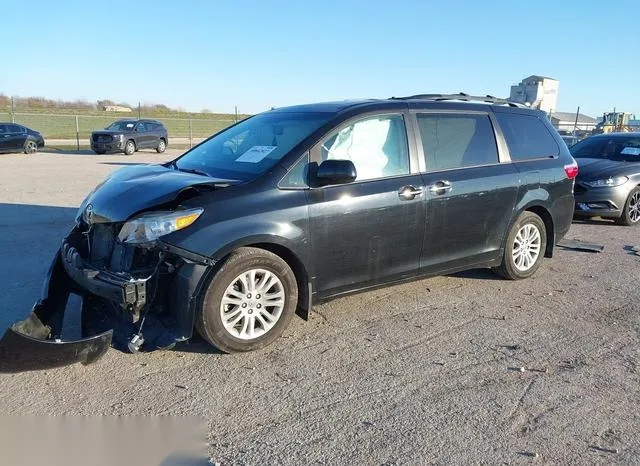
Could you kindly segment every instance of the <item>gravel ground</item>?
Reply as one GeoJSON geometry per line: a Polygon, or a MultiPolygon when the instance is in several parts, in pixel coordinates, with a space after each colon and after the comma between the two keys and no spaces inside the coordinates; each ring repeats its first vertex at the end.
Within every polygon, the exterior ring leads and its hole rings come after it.
{"type": "MultiPolygon", "coordinates": [[[[169,352],[129,355],[112,350],[94,366],[77,365],[44,372],[0,375],[0,414],[163,415],[196,415],[206,420],[210,456],[223,464],[521,464],[640,464],[639,362],[640,322],[639,258],[624,247],[640,244],[640,229],[620,227],[607,222],[575,222],[567,237],[605,244],[603,254],[557,249],[531,280],[506,282],[483,270],[424,280],[344,298],[317,307],[309,323],[295,318],[283,337],[266,349],[249,354],[221,355],[197,341],[169,352]]],[[[131,157],[52,154],[1,156],[0,188],[0,331],[10,322],[26,315],[39,293],[43,276],[84,195],[108,173],[123,164],[161,161],[174,155],[142,152],[131,157]]]]}

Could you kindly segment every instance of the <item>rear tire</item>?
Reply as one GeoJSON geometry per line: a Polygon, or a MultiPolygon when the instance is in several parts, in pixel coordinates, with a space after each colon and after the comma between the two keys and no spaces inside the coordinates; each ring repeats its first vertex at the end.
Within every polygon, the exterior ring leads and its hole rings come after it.
{"type": "Polygon", "coordinates": [[[165,152],[166,148],[166,140],[165,142],[164,138],[161,138],[158,143],[156,150],[158,153],[162,153],[165,152]]]}
{"type": "Polygon", "coordinates": [[[25,154],[32,154],[36,153],[38,149],[37,144],[35,141],[31,140],[27,140],[28,141],[25,141],[24,147],[23,149],[25,154]]]}
{"type": "Polygon", "coordinates": [[[545,224],[541,218],[533,212],[524,211],[517,219],[510,229],[506,243],[502,263],[499,267],[493,269],[493,271],[504,278],[511,280],[515,280],[527,278],[533,275],[541,264],[546,248],[547,241],[545,224]]]}
{"type": "Polygon", "coordinates": [[[296,278],[292,270],[282,258],[268,251],[255,248],[240,248],[230,254],[216,271],[205,293],[203,303],[196,316],[196,327],[201,336],[211,344],[226,353],[251,351],[267,346],[279,337],[287,327],[297,307],[298,299],[298,290],[296,278]]]}
{"type": "Polygon", "coordinates": [[[124,154],[129,156],[134,154],[135,150],[136,150],[136,146],[134,141],[130,139],[126,142],[124,150],[124,154]]]}
{"type": "Polygon", "coordinates": [[[640,224],[640,187],[635,187],[630,193],[625,203],[623,210],[622,216],[616,220],[616,224],[627,226],[632,226],[640,224]]]}

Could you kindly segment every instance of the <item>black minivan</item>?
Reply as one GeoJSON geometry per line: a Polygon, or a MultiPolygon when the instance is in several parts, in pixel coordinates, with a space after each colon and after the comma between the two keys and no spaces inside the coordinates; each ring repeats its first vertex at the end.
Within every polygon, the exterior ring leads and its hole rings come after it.
{"type": "MultiPolygon", "coordinates": [[[[501,99],[439,94],[386,99],[313,104],[276,109],[251,117],[218,133],[174,160],[161,165],[138,165],[117,170],[92,191],[79,207],[76,224],[54,259],[44,298],[36,305],[34,315],[47,321],[64,312],[69,292],[83,296],[83,328],[92,334],[94,356],[111,341],[112,320],[100,317],[103,327],[88,323],[110,309],[129,318],[128,348],[135,351],[144,343],[147,327],[162,322],[162,335],[172,342],[190,339],[194,328],[211,344],[226,352],[254,350],[270,343],[282,333],[295,312],[307,316],[313,303],[353,292],[414,279],[475,268],[490,268],[509,280],[530,277],[570,228],[574,206],[573,186],[578,167],[545,114],[501,99]]],[[[52,330],[46,337],[59,338],[58,330],[52,330]]],[[[164,345],[147,340],[148,348],[164,345]]]]}

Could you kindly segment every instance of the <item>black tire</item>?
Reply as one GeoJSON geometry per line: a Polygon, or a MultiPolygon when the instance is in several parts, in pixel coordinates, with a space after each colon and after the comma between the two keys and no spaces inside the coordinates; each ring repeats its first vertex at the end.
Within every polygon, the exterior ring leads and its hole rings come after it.
{"type": "MultiPolygon", "coordinates": [[[[278,256],[268,251],[255,248],[239,248],[228,256],[215,272],[205,292],[202,304],[196,316],[196,328],[202,337],[211,344],[226,353],[251,351],[267,346],[279,337],[287,327],[296,310],[298,301],[298,290],[296,278],[293,272],[286,262],[278,256]],[[222,314],[222,300],[229,287],[236,283],[240,275],[255,269],[267,271],[276,276],[281,287],[284,297],[284,302],[278,318],[270,329],[256,338],[243,339],[233,334],[223,326],[222,314]]],[[[244,310],[240,309],[240,305],[229,304],[230,314],[243,316],[236,326],[242,326],[247,318],[260,325],[257,320],[258,314],[264,320],[262,313],[267,311],[267,305],[260,311],[256,310],[253,317],[247,315],[255,311],[250,309],[243,303],[244,310]]],[[[238,292],[245,297],[252,295],[244,295],[244,291],[238,292]]],[[[250,307],[262,307],[254,303],[250,307]]],[[[260,295],[254,295],[254,299],[260,295]]]]}
{"type": "Polygon", "coordinates": [[[97,155],[103,155],[107,152],[105,151],[96,151],[98,150],[94,151],[97,155]]]}
{"type": "Polygon", "coordinates": [[[162,153],[165,152],[167,144],[166,140],[164,138],[160,138],[156,150],[158,153],[162,153]]]}
{"type": "Polygon", "coordinates": [[[504,278],[511,280],[515,280],[527,278],[533,275],[540,266],[545,253],[547,242],[546,228],[542,219],[533,212],[524,211],[517,219],[511,227],[506,242],[502,262],[500,266],[492,270],[504,278]],[[513,254],[517,235],[527,225],[533,226],[537,230],[539,237],[539,249],[532,265],[528,266],[527,270],[521,270],[516,264],[513,254]]]}
{"type": "Polygon", "coordinates": [[[622,216],[616,220],[616,224],[627,226],[632,226],[640,224],[640,187],[635,187],[630,193],[625,203],[623,210],[622,216]]]}
{"type": "Polygon", "coordinates": [[[27,139],[24,144],[23,149],[24,153],[27,154],[32,154],[36,153],[38,149],[37,144],[34,140],[27,139]]]}
{"type": "Polygon", "coordinates": [[[136,145],[134,140],[130,139],[125,143],[124,154],[129,156],[134,154],[136,150],[136,145]]]}

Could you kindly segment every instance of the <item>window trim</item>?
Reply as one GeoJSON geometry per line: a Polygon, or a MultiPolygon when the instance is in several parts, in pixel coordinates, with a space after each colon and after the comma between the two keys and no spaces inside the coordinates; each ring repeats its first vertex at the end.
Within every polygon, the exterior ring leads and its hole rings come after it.
{"type": "Polygon", "coordinates": [[[431,173],[446,172],[454,170],[469,169],[481,167],[490,167],[512,162],[504,136],[493,112],[478,110],[461,110],[428,108],[428,109],[414,108],[410,110],[410,116],[414,131],[417,149],[419,155],[420,169],[420,173],[431,173]],[[467,115],[480,116],[487,116],[492,127],[497,150],[498,158],[496,163],[440,169],[428,169],[426,162],[426,157],[419,125],[418,118],[420,114],[443,115],[454,115],[463,116],[467,115]]]}
{"type": "Polygon", "coordinates": [[[277,190],[289,191],[310,190],[310,184],[309,171],[311,163],[311,158],[310,151],[306,150],[299,156],[291,166],[287,169],[285,174],[281,177],[276,185],[277,190]],[[306,158],[307,165],[306,176],[304,180],[305,186],[295,186],[287,185],[283,182],[289,175],[292,171],[296,169],[298,165],[304,158],[306,158]]]}
{"type": "Polygon", "coordinates": [[[407,151],[409,166],[409,172],[404,174],[374,178],[370,178],[363,180],[356,180],[345,185],[339,185],[313,186],[310,178],[307,182],[310,189],[322,189],[340,186],[348,186],[370,182],[413,176],[419,173],[419,161],[414,131],[410,124],[408,111],[401,109],[393,109],[387,111],[379,110],[360,113],[343,121],[327,130],[309,150],[309,163],[315,163],[319,165],[322,161],[321,151],[323,143],[327,137],[355,123],[378,116],[400,116],[403,121],[407,143],[407,151]]]}

